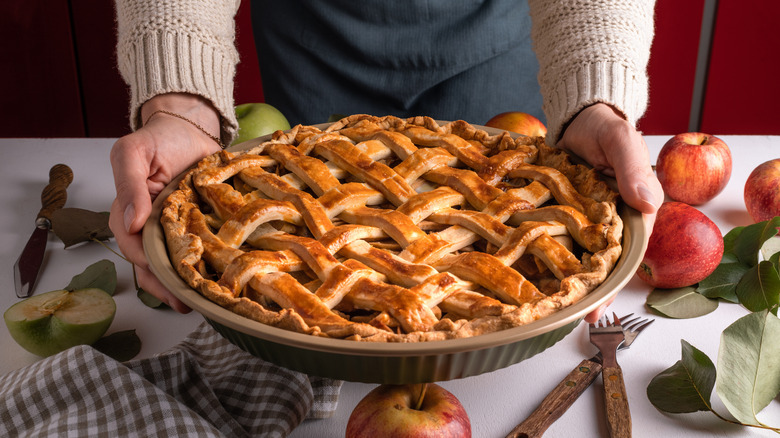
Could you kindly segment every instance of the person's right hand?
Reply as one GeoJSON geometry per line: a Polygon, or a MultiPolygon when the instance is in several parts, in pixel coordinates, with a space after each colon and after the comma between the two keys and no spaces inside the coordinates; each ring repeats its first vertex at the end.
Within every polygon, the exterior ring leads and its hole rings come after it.
{"type": "Polygon", "coordinates": [[[177,311],[184,313],[191,310],[167,290],[150,270],[142,247],[141,230],[151,212],[153,201],[169,182],[196,161],[221,149],[216,142],[189,122],[164,113],[154,113],[159,110],[166,110],[180,115],[194,122],[212,135],[219,137],[220,129],[220,119],[218,113],[205,99],[187,94],[171,93],[157,96],[146,102],[141,109],[141,119],[145,124],[136,131],[117,140],[112,149],[110,156],[116,190],[116,197],[111,207],[109,225],[123,254],[134,265],[139,285],[177,311]]]}
{"type": "MultiPolygon", "coordinates": [[[[624,201],[644,215],[647,235],[651,234],[657,211],[664,199],[663,189],[653,171],[645,142],[640,132],[617,111],[607,104],[597,103],[582,110],[567,127],[556,147],[565,149],[586,160],[597,170],[616,179],[620,194],[624,201]]],[[[614,297],[584,317],[586,322],[595,323],[614,299],[614,297]]]]}

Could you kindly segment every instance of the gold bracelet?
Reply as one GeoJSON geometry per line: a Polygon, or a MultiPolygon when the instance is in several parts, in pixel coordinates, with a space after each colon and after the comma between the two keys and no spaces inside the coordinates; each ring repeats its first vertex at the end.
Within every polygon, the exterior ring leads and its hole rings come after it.
{"type": "Polygon", "coordinates": [[[156,114],[161,113],[176,117],[185,121],[189,123],[213,140],[221,147],[219,148],[225,149],[225,146],[222,142],[218,137],[213,135],[206,131],[203,127],[191,120],[179,114],[175,113],[165,110],[157,110],[147,117],[146,121],[144,125],[148,124],[149,120],[156,114]]]}

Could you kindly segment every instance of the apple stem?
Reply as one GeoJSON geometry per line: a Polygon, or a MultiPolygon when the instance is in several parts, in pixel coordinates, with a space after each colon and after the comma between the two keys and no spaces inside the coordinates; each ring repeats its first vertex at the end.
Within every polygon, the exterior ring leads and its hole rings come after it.
{"type": "Polygon", "coordinates": [[[702,145],[706,144],[707,140],[708,140],[707,136],[704,136],[702,141],[701,141],[700,145],[702,145]]]}
{"type": "Polygon", "coordinates": [[[429,384],[425,383],[421,385],[421,388],[420,393],[417,400],[417,401],[415,405],[415,410],[420,410],[422,406],[424,400],[428,385],[429,384]]]}

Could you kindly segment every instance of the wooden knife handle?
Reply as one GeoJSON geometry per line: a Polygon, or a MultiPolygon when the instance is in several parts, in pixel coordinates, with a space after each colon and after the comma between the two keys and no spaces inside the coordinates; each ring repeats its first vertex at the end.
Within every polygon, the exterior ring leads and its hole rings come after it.
{"type": "Polygon", "coordinates": [[[585,359],[576,367],[545,397],[537,409],[525,420],[517,426],[508,434],[506,438],[526,438],[541,437],[546,430],[570,407],[596,378],[602,369],[602,365],[590,359],[585,359]]]}
{"type": "Polygon", "coordinates": [[[608,429],[610,438],[624,438],[631,437],[632,433],[632,424],[626,390],[621,368],[617,367],[604,367],[602,374],[604,386],[605,403],[608,429]]]}
{"type": "Polygon", "coordinates": [[[37,216],[37,218],[51,219],[51,215],[54,211],[63,207],[67,200],[67,194],[66,190],[73,180],[73,172],[66,164],[56,164],[50,169],[49,176],[49,183],[43,190],[41,196],[42,207],[37,216]]]}

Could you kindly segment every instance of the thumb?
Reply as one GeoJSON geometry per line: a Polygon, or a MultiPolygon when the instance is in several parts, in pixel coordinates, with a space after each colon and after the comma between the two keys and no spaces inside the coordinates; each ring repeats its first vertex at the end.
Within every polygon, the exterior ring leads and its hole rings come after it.
{"type": "Polygon", "coordinates": [[[624,165],[615,167],[615,175],[621,196],[626,203],[643,214],[646,234],[648,237],[652,232],[657,211],[665,199],[663,189],[648,161],[642,160],[640,155],[626,154],[624,149],[620,148],[616,152],[617,160],[623,160],[624,165]]]}
{"type": "Polygon", "coordinates": [[[632,153],[630,146],[613,149],[613,163],[620,163],[612,166],[621,196],[628,205],[645,214],[654,214],[660,206],[664,198],[663,190],[649,162],[645,157],[646,153],[632,153]]]}
{"type": "Polygon", "coordinates": [[[120,139],[115,145],[111,153],[111,160],[114,176],[117,210],[122,213],[119,218],[122,222],[122,226],[127,233],[132,234],[140,231],[151,212],[151,197],[147,183],[150,164],[138,151],[142,148],[129,147],[120,139]]]}

